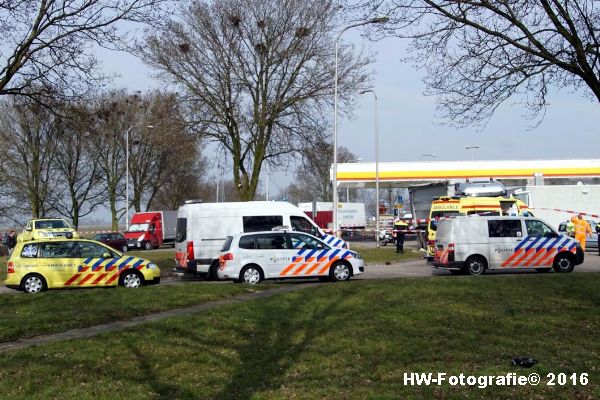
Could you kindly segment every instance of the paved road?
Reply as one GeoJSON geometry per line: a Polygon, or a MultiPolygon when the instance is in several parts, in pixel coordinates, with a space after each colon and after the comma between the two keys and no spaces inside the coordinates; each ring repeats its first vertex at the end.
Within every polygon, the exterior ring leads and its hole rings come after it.
{"type": "MultiPolygon", "coordinates": [[[[447,271],[433,269],[423,258],[418,260],[405,261],[386,265],[368,265],[364,274],[358,278],[363,279],[389,279],[405,277],[418,277],[441,276],[452,275],[447,271]]],[[[586,252],[584,263],[575,267],[574,272],[578,273],[589,272],[600,272],[600,257],[596,253],[586,252]]],[[[535,270],[506,270],[502,271],[491,271],[486,274],[492,275],[539,274],[535,270]]]]}
{"type": "MultiPolygon", "coordinates": [[[[355,279],[388,279],[414,277],[449,276],[451,273],[447,271],[433,269],[424,259],[417,259],[393,263],[389,265],[384,265],[378,264],[366,266],[365,273],[356,277],[355,279]]],[[[600,272],[600,257],[594,252],[586,252],[584,263],[575,267],[574,273],[579,273],[600,272]]],[[[504,270],[502,271],[492,271],[487,273],[487,275],[505,275],[528,274],[538,274],[538,272],[531,270],[504,270]]],[[[183,279],[176,277],[164,279],[160,284],[178,284],[184,282],[193,282],[199,280],[193,279],[183,279]]],[[[16,294],[20,292],[0,286],[0,294],[16,294]]],[[[286,282],[300,283],[305,282],[304,280],[295,280],[286,282]]],[[[214,284],[225,284],[228,282],[210,282],[214,284]]]]}

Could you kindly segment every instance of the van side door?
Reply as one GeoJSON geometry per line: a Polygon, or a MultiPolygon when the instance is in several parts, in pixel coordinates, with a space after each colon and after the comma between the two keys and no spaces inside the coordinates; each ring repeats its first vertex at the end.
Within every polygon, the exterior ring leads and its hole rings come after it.
{"type": "Polygon", "coordinates": [[[521,249],[526,238],[523,234],[523,228],[521,219],[509,219],[503,218],[501,219],[488,219],[488,226],[490,253],[489,268],[492,269],[510,267],[519,267],[521,260],[521,249]]]}

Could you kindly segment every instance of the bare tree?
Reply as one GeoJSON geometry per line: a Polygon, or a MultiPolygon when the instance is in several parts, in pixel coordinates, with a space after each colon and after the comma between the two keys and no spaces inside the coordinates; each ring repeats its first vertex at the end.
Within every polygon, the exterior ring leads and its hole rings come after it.
{"type": "Polygon", "coordinates": [[[89,109],[81,104],[76,105],[64,105],[58,114],[62,116],[57,118],[57,128],[53,138],[58,149],[55,154],[53,165],[57,174],[57,186],[52,196],[52,206],[59,214],[72,220],[74,227],[79,228],[80,218],[93,212],[95,208],[104,202],[105,196],[100,184],[101,180],[100,168],[97,159],[98,151],[92,144],[91,133],[88,128],[90,121],[89,109]]]}
{"type": "Polygon", "coordinates": [[[122,91],[109,93],[91,102],[92,111],[95,118],[90,122],[91,144],[97,151],[97,161],[101,176],[100,185],[106,196],[108,207],[111,213],[111,224],[113,230],[118,230],[118,220],[127,212],[124,204],[126,160],[125,149],[125,133],[131,126],[131,121],[135,120],[136,113],[127,94],[122,91]]]}
{"type": "MultiPolygon", "coordinates": [[[[340,13],[337,1],[331,0],[234,0],[192,1],[181,1],[181,19],[166,22],[158,32],[149,32],[146,43],[140,50],[148,64],[162,72],[164,79],[181,88],[193,113],[195,126],[206,137],[219,143],[231,155],[233,179],[241,200],[251,200],[255,195],[263,162],[290,153],[299,148],[308,135],[327,125],[326,118],[333,95],[334,65],[332,33],[336,28],[340,13]]],[[[363,68],[370,62],[362,56],[354,56],[350,48],[342,46],[340,58],[339,88],[343,99],[348,100],[358,91],[366,87],[367,77],[363,68]]]]}
{"type": "Polygon", "coordinates": [[[548,93],[552,87],[582,92],[600,102],[600,14],[597,0],[538,0],[502,1],[464,0],[460,1],[438,0],[363,0],[360,9],[370,15],[388,14],[393,19],[385,32],[413,39],[410,58],[427,71],[426,82],[429,94],[438,96],[438,105],[444,116],[457,125],[485,122],[499,106],[510,98],[519,98],[526,106],[530,117],[539,116],[548,103],[548,93]]]}
{"type": "Polygon", "coordinates": [[[154,22],[159,15],[159,6],[167,0],[10,0],[0,2],[0,34],[3,39],[3,45],[0,54],[0,95],[12,94],[32,96],[38,100],[47,101],[60,93],[67,96],[79,94],[95,86],[105,78],[97,67],[98,62],[94,54],[94,46],[112,46],[124,41],[128,34],[117,30],[117,24],[123,21],[132,22],[154,22]]]}
{"type": "Polygon", "coordinates": [[[50,113],[48,109],[30,101],[15,98],[1,104],[0,119],[0,140],[3,150],[3,156],[1,160],[4,177],[17,206],[14,211],[18,212],[29,213],[35,218],[44,217],[51,209],[51,196],[56,183],[56,172],[53,167],[56,151],[56,142],[53,137],[56,130],[56,121],[54,115],[50,113]]]}
{"type": "MultiPolygon", "coordinates": [[[[161,191],[164,200],[170,196],[165,197],[164,188],[168,186],[173,189],[172,181],[177,181],[184,186],[174,191],[178,193],[185,193],[187,186],[179,175],[190,177],[190,174],[200,174],[203,170],[198,166],[199,156],[199,138],[189,130],[184,120],[177,96],[172,93],[153,92],[146,95],[132,97],[132,112],[136,113],[135,120],[136,124],[130,133],[130,152],[129,163],[132,189],[133,193],[131,204],[137,212],[142,211],[142,203],[146,211],[151,208],[157,195],[161,191]]],[[[173,203],[179,197],[174,194],[169,203],[173,203]]],[[[200,179],[200,175],[196,175],[196,180],[200,179]]]]}
{"type": "MultiPolygon", "coordinates": [[[[328,140],[318,137],[307,143],[300,152],[302,162],[296,171],[296,179],[299,187],[305,188],[312,197],[306,201],[318,200],[316,201],[332,201],[332,185],[330,168],[333,157],[333,146],[328,140]]],[[[338,162],[342,163],[356,161],[358,157],[354,154],[344,147],[338,147],[338,162]]]]}

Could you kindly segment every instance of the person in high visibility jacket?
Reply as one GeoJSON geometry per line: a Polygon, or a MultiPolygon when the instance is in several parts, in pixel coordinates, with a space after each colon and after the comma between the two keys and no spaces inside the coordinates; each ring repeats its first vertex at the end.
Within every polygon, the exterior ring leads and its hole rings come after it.
{"type": "Polygon", "coordinates": [[[589,235],[591,238],[591,228],[588,222],[584,220],[581,214],[577,216],[577,220],[575,223],[575,238],[580,244],[583,251],[585,251],[586,243],[586,239],[589,235]]]}
{"type": "Polygon", "coordinates": [[[405,238],[406,231],[409,225],[402,221],[399,220],[394,223],[394,231],[396,238],[396,252],[402,254],[403,254],[403,249],[405,238]]]}
{"type": "Polygon", "coordinates": [[[573,237],[575,236],[575,225],[577,221],[577,217],[576,216],[572,216],[569,222],[567,223],[566,232],[568,236],[573,237]]]}

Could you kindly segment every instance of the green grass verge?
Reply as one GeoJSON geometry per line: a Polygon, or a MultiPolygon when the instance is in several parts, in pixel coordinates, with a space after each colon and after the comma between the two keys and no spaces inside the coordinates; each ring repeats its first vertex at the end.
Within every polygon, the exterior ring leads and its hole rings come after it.
{"type": "Polygon", "coordinates": [[[351,245],[351,250],[357,251],[363,258],[367,265],[383,264],[405,260],[423,258],[423,254],[414,249],[405,247],[404,254],[397,254],[394,246],[389,245],[385,247],[380,247],[379,249],[372,247],[365,247],[358,245],[351,245]]]}
{"type": "Polygon", "coordinates": [[[245,285],[204,283],[200,282],[189,282],[182,284],[145,287],[133,290],[120,287],[114,288],[106,288],[54,290],[33,295],[17,294],[0,294],[0,342],[12,341],[44,334],[60,332],[75,328],[85,327],[181,307],[185,307],[204,302],[226,298],[256,290],[265,290],[273,285],[262,285],[253,287],[245,285]]]}
{"type": "Polygon", "coordinates": [[[56,343],[0,355],[0,390],[6,398],[109,398],[114,399],[183,398],[242,399],[381,399],[522,398],[583,399],[600,398],[600,341],[596,340],[600,327],[600,274],[540,275],[429,278],[324,285],[270,298],[221,307],[202,314],[148,324],[117,334],[106,334],[96,338],[56,343]],[[544,376],[548,373],[589,373],[589,384],[585,386],[523,386],[478,388],[442,386],[404,386],[403,375],[409,372],[440,372],[471,375],[503,375],[513,371],[522,376],[534,372],[544,376]],[[512,356],[533,356],[541,363],[530,369],[520,369],[509,365],[512,356]]]}

